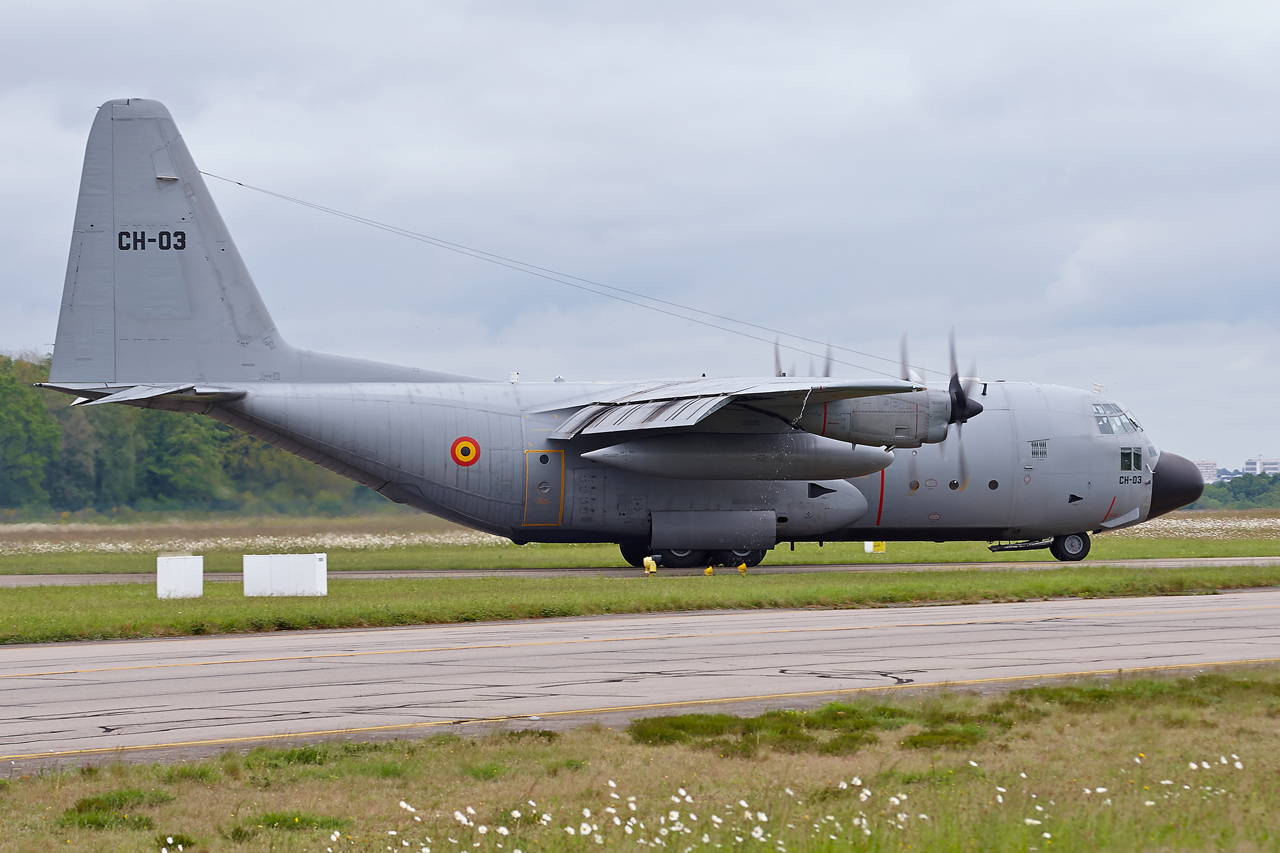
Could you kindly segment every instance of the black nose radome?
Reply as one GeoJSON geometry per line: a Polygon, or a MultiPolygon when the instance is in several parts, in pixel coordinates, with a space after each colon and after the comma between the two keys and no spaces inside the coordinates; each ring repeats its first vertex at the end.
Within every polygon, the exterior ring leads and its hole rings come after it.
{"type": "Polygon", "coordinates": [[[1152,490],[1151,505],[1148,519],[1160,516],[1194,502],[1202,495],[1204,487],[1203,476],[1195,464],[1186,458],[1167,452],[1160,455],[1152,476],[1152,490]]]}

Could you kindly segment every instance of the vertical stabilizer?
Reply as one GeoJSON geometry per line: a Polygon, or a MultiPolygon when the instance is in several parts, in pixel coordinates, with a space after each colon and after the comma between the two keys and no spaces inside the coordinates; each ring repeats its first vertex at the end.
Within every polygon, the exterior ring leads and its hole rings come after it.
{"type": "Polygon", "coordinates": [[[52,382],[98,382],[237,381],[258,380],[278,372],[286,349],[167,109],[157,101],[128,98],[103,104],[92,127],[87,147],[51,372],[52,382]]]}
{"type": "Polygon", "coordinates": [[[101,107],[89,134],[49,384],[167,385],[174,383],[233,383],[281,381],[478,381],[473,378],[297,349],[283,342],[165,105],[150,99],[111,100],[101,107]]]}

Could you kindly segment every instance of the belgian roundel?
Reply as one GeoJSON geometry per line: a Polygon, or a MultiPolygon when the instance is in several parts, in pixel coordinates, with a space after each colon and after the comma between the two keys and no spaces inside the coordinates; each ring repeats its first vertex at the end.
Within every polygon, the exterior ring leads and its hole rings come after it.
{"type": "Polygon", "coordinates": [[[450,453],[453,461],[460,466],[469,467],[478,461],[480,454],[480,447],[476,440],[466,436],[458,438],[452,445],[450,453]]]}

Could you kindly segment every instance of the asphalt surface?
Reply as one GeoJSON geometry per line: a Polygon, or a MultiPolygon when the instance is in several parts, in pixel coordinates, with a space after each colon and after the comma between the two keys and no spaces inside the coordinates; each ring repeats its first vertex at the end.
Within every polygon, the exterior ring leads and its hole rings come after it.
{"type": "MultiPolygon", "coordinates": [[[[878,563],[799,565],[760,565],[749,570],[752,575],[890,571],[1011,570],[1050,570],[1074,565],[1049,559],[1036,561],[1002,561],[923,563],[878,563]]],[[[641,569],[610,567],[577,567],[569,568],[446,570],[342,571],[329,571],[329,580],[416,578],[458,578],[503,577],[547,578],[573,576],[584,577],[637,577],[641,569]]],[[[86,574],[42,574],[0,575],[0,588],[39,586],[70,586],[133,583],[156,583],[155,572],[138,573],[86,574]]],[[[1122,567],[1163,569],[1197,566],[1280,566],[1280,557],[1226,557],[1208,558],[1101,560],[1087,561],[1080,565],[1101,565],[1122,567]]],[[[244,582],[240,572],[205,572],[205,582],[244,582]]],[[[704,568],[662,569],[659,574],[674,576],[702,575],[704,568]]],[[[717,569],[719,573],[734,569],[717,569]]]]}
{"type": "Polygon", "coordinates": [[[486,727],[543,728],[599,720],[610,725],[639,715],[716,708],[747,712],[767,707],[802,707],[857,693],[948,684],[986,690],[1063,675],[1169,668],[1191,671],[1215,664],[1280,660],[1280,590],[1215,595],[829,611],[742,611],[599,617],[443,626],[19,646],[0,648],[0,757],[7,772],[27,772],[35,765],[199,755],[259,743],[483,731],[486,727]]]}

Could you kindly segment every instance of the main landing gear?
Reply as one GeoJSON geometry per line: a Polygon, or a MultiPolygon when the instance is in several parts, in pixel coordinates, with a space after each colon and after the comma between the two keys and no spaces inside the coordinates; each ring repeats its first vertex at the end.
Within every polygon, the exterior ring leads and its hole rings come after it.
{"type": "Polygon", "coordinates": [[[638,568],[642,567],[645,557],[657,555],[660,566],[667,568],[690,568],[705,566],[737,567],[744,564],[748,567],[758,566],[765,556],[766,551],[762,549],[736,549],[708,551],[700,549],[649,549],[642,542],[630,541],[619,544],[622,556],[627,563],[638,568]]]}

